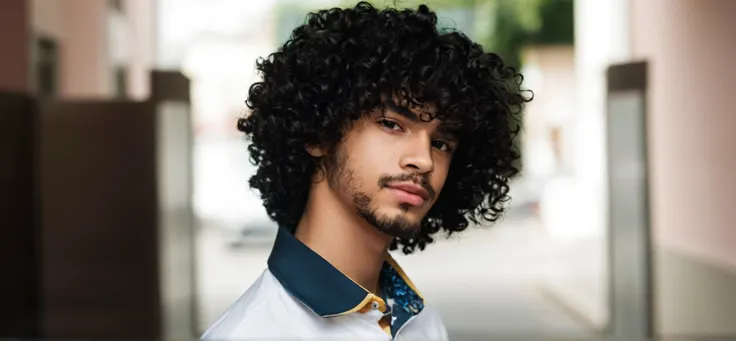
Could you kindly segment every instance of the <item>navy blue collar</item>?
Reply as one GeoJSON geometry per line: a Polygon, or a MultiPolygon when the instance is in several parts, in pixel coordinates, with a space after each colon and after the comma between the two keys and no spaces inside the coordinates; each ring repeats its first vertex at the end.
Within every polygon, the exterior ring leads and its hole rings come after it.
{"type": "MultiPolygon", "coordinates": [[[[363,311],[364,306],[372,302],[372,297],[376,297],[334,267],[319,255],[293,236],[287,229],[282,227],[278,232],[268,263],[269,270],[290,294],[320,316],[325,317],[337,316],[359,311],[363,311]]],[[[381,272],[380,288],[384,294],[383,301],[393,300],[393,307],[388,307],[388,311],[394,310],[394,314],[405,315],[407,319],[423,310],[423,298],[395,261],[388,254],[381,272]]]]}

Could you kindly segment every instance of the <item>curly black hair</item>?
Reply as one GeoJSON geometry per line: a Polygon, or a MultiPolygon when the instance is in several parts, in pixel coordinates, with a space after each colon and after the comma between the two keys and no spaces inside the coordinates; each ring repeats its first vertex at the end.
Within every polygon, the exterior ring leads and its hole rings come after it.
{"type": "Polygon", "coordinates": [[[268,214],[277,224],[293,230],[302,216],[318,162],[305,150],[305,146],[318,144],[334,146],[342,140],[346,125],[381,106],[387,95],[397,95],[414,103],[431,103],[436,109],[435,117],[452,123],[459,140],[441,195],[423,220],[420,233],[411,239],[396,238],[389,249],[400,248],[406,255],[433,242],[432,236],[443,229],[448,235],[465,230],[470,223],[495,222],[507,207],[510,178],[518,173],[517,164],[520,156],[513,143],[520,129],[520,116],[524,104],[532,99],[521,88],[522,77],[514,67],[506,65],[498,55],[484,52],[482,47],[458,31],[437,29],[437,15],[423,4],[416,9],[378,9],[364,1],[349,9],[334,8],[310,13],[305,24],[294,29],[289,39],[278,51],[258,60],[256,67],[263,79],[250,87],[247,102],[250,114],[238,120],[238,127],[250,140],[250,160],[258,169],[248,184],[259,191],[268,214]]]}

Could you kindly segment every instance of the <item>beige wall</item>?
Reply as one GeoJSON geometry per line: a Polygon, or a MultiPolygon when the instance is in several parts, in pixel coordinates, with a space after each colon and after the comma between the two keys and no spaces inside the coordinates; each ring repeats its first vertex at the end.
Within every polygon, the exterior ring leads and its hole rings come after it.
{"type": "Polygon", "coordinates": [[[67,98],[103,98],[113,96],[113,49],[119,52],[128,68],[128,97],[141,100],[147,98],[150,92],[149,77],[153,61],[154,45],[155,0],[125,0],[123,4],[125,12],[118,27],[122,34],[115,35],[123,41],[111,41],[108,26],[110,18],[107,1],[97,0],[31,0],[29,10],[34,34],[54,38],[58,42],[60,50],[60,96],[67,98]]]}
{"type": "Polygon", "coordinates": [[[107,24],[106,19],[107,1],[91,0],[64,0],[61,9],[62,20],[65,34],[61,46],[61,95],[68,98],[94,98],[107,97],[111,95],[110,65],[107,56],[107,24]]]}
{"type": "Polygon", "coordinates": [[[632,58],[650,61],[650,87],[649,120],[652,174],[651,178],[653,226],[655,249],[655,282],[657,323],[659,332],[666,335],[736,334],[736,216],[736,182],[733,177],[736,173],[736,116],[733,111],[736,106],[736,69],[733,64],[736,58],[736,0],[630,0],[632,58]]]}
{"type": "Polygon", "coordinates": [[[16,92],[27,92],[29,89],[29,46],[27,42],[29,32],[28,27],[29,27],[27,11],[28,6],[26,0],[4,0],[0,2],[0,43],[3,47],[2,53],[0,53],[0,90],[8,90],[16,92]]]}
{"type": "Polygon", "coordinates": [[[736,268],[736,182],[733,177],[736,173],[736,116],[734,112],[736,105],[736,67],[736,1],[726,0],[650,0],[646,1],[632,1],[632,43],[634,58],[644,58],[651,61],[651,82],[650,125],[653,173],[652,178],[654,225],[656,242],[677,248],[685,252],[736,268]]]}
{"type": "Polygon", "coordinates": [[[44,36],[55,39],[59,48],[59,96],[67,98],[92,98],[109,97],[112,92],[109,65],[109,59],[107,55],[107,1],[91,0],[31,0],[30,12],[33,34],[44,36]]]}
{"type": "Polygon", "coordinates": [[[57,39],[62,39],[64,35],[64,28],[61,14],[62,0],[30,0],[30,13],[32,25],[35,34],[47,36],[57,39]]]}

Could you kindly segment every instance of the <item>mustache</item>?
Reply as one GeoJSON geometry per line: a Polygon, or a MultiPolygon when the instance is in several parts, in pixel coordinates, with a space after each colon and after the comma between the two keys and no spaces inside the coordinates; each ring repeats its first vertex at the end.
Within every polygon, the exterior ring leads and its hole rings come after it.
{"type": "Polygon", "coordinates": [[[436,195],[436,191],[434,190],[429,182],[428,176],[425,176],[413,174],[403,174],[401,175],[383,175],[379,180],[379,184],[380,188],[384,188],[388,187],[391,183],[400,182],[411,182],[421,187],[428,192],[430,199],[434,199],[436,195]]]}

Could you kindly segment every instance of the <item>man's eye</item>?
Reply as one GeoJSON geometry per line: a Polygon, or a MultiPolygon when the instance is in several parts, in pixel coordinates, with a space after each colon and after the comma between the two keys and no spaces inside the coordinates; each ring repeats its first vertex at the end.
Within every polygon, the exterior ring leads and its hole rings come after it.
{"type": "Polygon", "coordinates": [[[388,130],[393,130],[400,131],[402,130],[400,126],[396,123],[392,121],[386,120],[380,120],[378,123],[388,130]]]}
{"type": "Polygon", "coordinates": [[[442,151],[446,152],[450,152],[452,151],[452,147],[447,143],[443,141],[439,140],[436,140],[432,142],[432,146],[442,151]]]}

